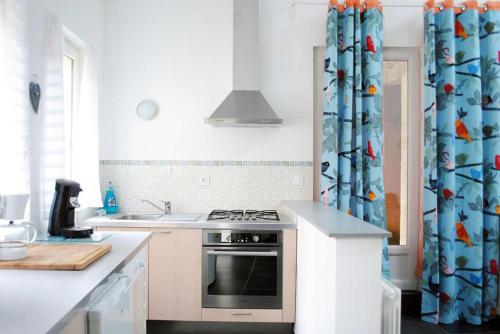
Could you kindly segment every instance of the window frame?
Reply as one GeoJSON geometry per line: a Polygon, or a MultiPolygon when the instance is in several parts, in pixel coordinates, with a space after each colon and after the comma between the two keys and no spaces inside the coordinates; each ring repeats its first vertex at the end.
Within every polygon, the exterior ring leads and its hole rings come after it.
{"type": "MultiPolygon", "coordinates": [[[[386,69],[386,62],[391,62],[404,63],[405,67],[405,74],[400,79],[407,79],[401,82],[400,90],[401,102],[400,106],[405,110],[399,110],[400,123],[399,134],[401,140],[399,154],[401,159],[399,175],[400,186],[399,191],[399,244],[390,244],[391,238],[389,238],[389,246],[406,246],[409,232],[408,212],[409,200],[408,202],[409,170],[408,160],[409,154],[409,149],[408,145],[409,135],[409,94],[410,96],[409,79],[410,65],[408,59],[399,59],[397,60],[384,58],[384,69],[383,88],[386,89],[387,85],[385,81],[386,69]],[[403,137],[405,138],[405,144],[403,147],[403,137]],[[406,131],[403,136],[403,126],[406,131]],[[405,182],[405,186],[403,188],[403,182],[405,182]],[[401,95],[405,92],[405,96],[401,95]]],[[[386,123],[390,117],[387,110],[385,110],[387,93],[385,90],[382,98],[383,104],[382,121],[382,125],[384,129],[384,140],[383,151],[384,161],[395,157],[389,157],[389,152],[385,152],[393,147],[391,144],[394,134],[388,134],[386,126],[391,123],[386,123]]],[[[388,202],[387,196],[390,192],[388,186],[389,179],[386,175],[392,175],[391,164],[384,163],[384,187],[386,198],[386,216],[389,217],[388,202]]],[[[389,220],[386,227],[390,232],[389,220]]]]}
{"type": "Polygon", "coordinates": [[[390,245],[388,249],[392,266],[395,270],[393,282],[403,289],[416,289],[419,281],[415,275],[419,248],[419,232],[422,215],[422,169],[423,141],[422,137],[423,129],[421,106],[422,106],[422,96],[421,92],[422,74],[421,66],[422,62],[422,52],[421,48],[401,47],[385,47],[384,52],[384,61],[406,61],[408,65],[407,88],[409,93],[407,97],[407,180],[407,208],[406,245],[390,245]]]}
{"type": "MultiPolygon", "coordinates": [[[[74,37],[72,33],[65,29],[64,37],[63,62],[66,57],[70,58],[72,61],[71,104],[71,110],[66,110],[66,101],[65,103],[65,111],[64,109],[65,121],[64,128],[66,141],[65,144],[65,173],[67,178],[71,178],[73,173],[73,135],[75,132],[77,111],[80,100],[80,85],[82,73],[83,51],[79,41],[74,37]]],[[[64,101],[67,99],[66,88],[65,89],[64,101]]],[[[65,76],[64,71],[62,76],[65,76]]],[[[65,69],[63,65],[63,72],[65,69]]]]}

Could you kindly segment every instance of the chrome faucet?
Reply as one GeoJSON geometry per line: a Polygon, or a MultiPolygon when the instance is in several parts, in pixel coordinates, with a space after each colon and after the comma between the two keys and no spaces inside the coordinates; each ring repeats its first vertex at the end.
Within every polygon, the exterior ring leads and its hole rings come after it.
{"type": "Polygon", "coordinates": [[[162,200],[160,201],[165,204],[163,209],[152,202],[148,200],[144,199],[141,199],[140,202],[143,203],[147,203],[159,210],[164,214],[166,215],[170,215],[171,213],[171,202],[162,200]]]}

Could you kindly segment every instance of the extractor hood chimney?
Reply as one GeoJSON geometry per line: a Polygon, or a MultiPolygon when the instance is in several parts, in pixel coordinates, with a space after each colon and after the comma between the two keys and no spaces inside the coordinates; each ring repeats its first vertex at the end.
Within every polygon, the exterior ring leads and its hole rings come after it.
{"type": "Polygon", "coordinates": [[[237,127],[274,127],[282,125],[282,121],[275,113],[259,89],[259,74],[260,70],[259,61],[260,57],[259,52],[260,15],[259,0],[234,0],[233,19],[233,89],[221,104],[205,122],[214,126],[237,127]]]}

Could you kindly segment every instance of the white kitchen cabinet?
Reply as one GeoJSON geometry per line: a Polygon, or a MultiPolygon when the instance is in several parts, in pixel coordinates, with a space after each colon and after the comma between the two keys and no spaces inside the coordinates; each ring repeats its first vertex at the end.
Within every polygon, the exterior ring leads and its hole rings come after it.
{"type": "Polygon", "coordinates": [[[152,228],[153,236],[149,243],[149,320],[201,321],[202,289],[202,229],[180,229],[152,228]]]}

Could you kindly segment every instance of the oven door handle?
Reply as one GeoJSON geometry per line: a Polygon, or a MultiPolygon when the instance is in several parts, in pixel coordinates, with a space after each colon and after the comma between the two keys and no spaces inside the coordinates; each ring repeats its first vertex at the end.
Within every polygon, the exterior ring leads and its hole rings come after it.
{"type": "Polygon", "coordinates": [[[275,251],[260,252],[258,251],[222,251],[212,250],[208,250],[205,252],[209,255],[220,255],[241,256],[251,256],[272,257],[277,257],[279,252],[275,251]]]}

